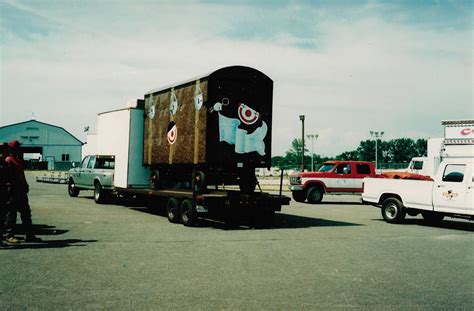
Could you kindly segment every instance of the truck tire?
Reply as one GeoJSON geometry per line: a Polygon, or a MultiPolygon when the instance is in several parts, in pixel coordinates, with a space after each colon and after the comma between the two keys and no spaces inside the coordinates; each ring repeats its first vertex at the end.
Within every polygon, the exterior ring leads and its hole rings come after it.
{"type": "Polygon", "coordinates": [[[239,179],[239,188],[242,193],[247,194],[253,193],[255,191],[258,181],[255,174],[255,168],[245,167],[244,167],[238,175],[239,179]]]}
{"type": "Polygon", "coordinates": [[[152,189],[155,190],[159,189],[160,188],[159,183],[160,185],[159,171],[157,170],[153,170],[150,175],[150,180],[152,189]]]}
{"type": "Polygon", "coordinates": [[[184,199],[181,203],[180,208],[180,215],[181,221],[184,226],[188,226],[191,227],[196,225],[198,219],[197,214],[197,212],[193,204],[192,200],[188,199],[184,199]]]}
{"type": "Polygon", "coordinates": [[[439,225],[442,221],[444,219],[444,215],[442,214],[437,213],[433,212],[428,212],[428,211],[426,212],[422,212],[422,216],[427,224],[434,225],[439,225]]]}
{"type": "Polygon", "coordinates": [[[304,202],[306,199],[306,195],[305,191],[293,191],[292,194],[292,198],[297,202],[304,202]]]}
{"type": "Polygon", "coordinates": [[[406,214],[406,209],[403,204],[399,199],[395,198],[388,198],[383,201],[381,210],[382,216],[386,222],[391,223],[401,223],[404,221],[406,214]]]}
{"type": "Polygon", "coordinates": [[[107,194],[106,192],[103,188],[99,181],[95,181],[94,184],[94,201],[99,204],[105,203],[107,194]]]}
{"type": "Polygon", "coordinates": [[[167,217],[170,223],[178,223],[179,221],[179,200],[173,197],[169,197],[167,201],[166,208],[167,217]]]}
{"type": "Polygon", "coordinates": [[[80,191],[75,185],[75,183],[73,179],[71,177],[68,182],[68,193],[70,197],[77,197],[79,195],[80,191]]]}
{"type": "Polygon", "coordinates": [[[207,187],[206,179],[205,176],[204,172],[203,172],[199,170],[194,170],[192,176],[194,188],[194,192],[198,194],[204,193],[206,191],[207,187]]]}
{"type": "Polygon", "coordinates": [[[323,192],[321,188],[314,186],[310,188],[307,193],[307,199],[309,203],[313,204],[320,203],[322,200],[323,196],[323,192]]]}

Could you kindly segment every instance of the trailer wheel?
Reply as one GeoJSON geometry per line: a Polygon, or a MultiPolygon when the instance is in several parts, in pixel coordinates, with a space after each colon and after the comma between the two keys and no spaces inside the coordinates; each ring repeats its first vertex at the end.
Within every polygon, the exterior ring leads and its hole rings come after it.
{"type": "Polygon", "coordinates": [[[431,212],[422,212],[422,216],[427,224],[435,225],[439,225],[442,221],[444,219],[444,215],[442,214],[431,212]]]}
{"type": "Polygon", "coordinates": [[[395,198],[388,198],[382,203],[382,207],[381,212],[383,217],[386,222],[391,223],[401,223],[404,221],[406,214],[406,209],[403,205],[403,204],[399,199],[395,198]]]}
{"type": "Polygon", "coordinates": [[[255,191],[257,183],[257,179],[255,175],[255,169],[246,169],[240,174],[239,183],[239,187],[240,191],[247,194],[252,193],[255,191]]]}
{"type": "Polygon", "coordinates": [[[95,181],[94,184],[94,201],[99,204],[104,203],[106,199],[106,192],[103,188],[99,181],[95,181]]]}
{"type": "Polygon", "coordinates": [[[198,217],[197,216],[197,212],[192,202],[192,200],[188,199],[184,199],[181,203],[181,211],[180,209],[181,221],[184,226],[195,226],[197,222],[198,217]]]}
{"type": "Polygon", "coordinates": [[[75,183],[73,179],[71,177],[68,182],[68,193],[70,197],[77,197],[79,195],[80,191],[75,185],[75,183]]]}
{"type": "Polygon", "coordinates": [[[169,197],[167,201],[166,207],[167,215],[169,222],[174,223],[178,223],[179,221],[179,200],[173,197],[169,197]]]}
{"type": "Polygon", "coordinates": [[[155,170],[151,172],[150,177],[151,186],[153,190],[155,190],[159,189],[159,181],[160,183],[159,176],[159,171],[155,170]]]}
{"type": "Polygon", "coordinates": [[[194,188],[194,192],[199,194],[205,192],[207,188],[207,185],[205,176],[204,172],[203,172],[199,170],[194,170],[196,171],[193,171],[192,177],[194,188]]]}
{"type": "Polygon", "coordinates": [[[321,188],[314,186],[308,190],[307,195],[308,202],[312,204],[320,203],[322,200],[323,196],[323,192],[321,188]]]}
{"type": "Polygon", "coordinates": [[[293,191],[292,194],[293,199],[298,202],[304,202],[306,199],[306,192],[304,191],[293,191]]]}

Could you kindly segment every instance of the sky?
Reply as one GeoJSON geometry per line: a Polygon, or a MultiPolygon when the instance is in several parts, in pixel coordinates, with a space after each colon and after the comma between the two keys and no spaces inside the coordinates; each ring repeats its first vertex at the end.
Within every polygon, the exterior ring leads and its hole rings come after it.
{"type": "Polygon", "coordinates": [[[371,139],[370,131],[384,131],[383,139],[439,137],[443,135],[441,120],[474,119],[473,88],[473,1],[182,1],[41,1],[0,0],[0,126],[33,119],[63,127],[82,141],[86,140],[85,125],[95,132],[98,113],[123,108],[129,100],[143,97],[147,91],[205,74],[226,66],[243,65],[258,69],[274,80],[272,155],[284,155],[294,138],[301,138],[300,115],[305,115],[305,134],[319,134],[314,144],[314,153],[330,157],[357,148],[361,140],[371,139]]]}

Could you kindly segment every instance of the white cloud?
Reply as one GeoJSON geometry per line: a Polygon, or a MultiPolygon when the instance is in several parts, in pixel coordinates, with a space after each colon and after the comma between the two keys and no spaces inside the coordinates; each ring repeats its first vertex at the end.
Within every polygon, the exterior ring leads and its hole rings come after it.
{"type": "Polygon", "coordinates": [[[63,126],[83,140],[82,126],[95,124],[97,113],[121,107],[131,98],[141,98],[148,90],[209,72],[223,66],[239,64],[255,67],[274,79],[274,123],[279,125],[273,128],[273,155],[283,154],[290,148],[291,140],[301,135],[299,115],[306,114],[306,133],[320,133],[315,148],[317,153],[330,156],[356,148],[360,140],[368,139],[370,129],[385,129],[387,138],[441,136],[440,120],[448,119],[473,118],[471,32],[467,31],[417,29],[412,26],[389,23],[373,17],[344,21],[329,18],[327,12],[320,10],[314,13],[323,20],[315,24],[306,37],[295,37],[290,31],[276,32],[266,41],[258,28],[249,37],[225,35],[239,17],[250,13],[248,20],[269,19],[268,14],[285,17],[285,9],[256,11],[246,6],[227,7],[195,4],[190,7],[158,4],[152,8],[140,5],[112,11],[79,9],[80,15],[66,8],[39,12],[42,17],[55,23],[61,31],[55,30],[39,39],[12,38],[2,52],[2,88],[0,118],[2,124],[25,121],[33,111],[38,120],[63,126]],[[292,44],[313,43],[317,48],[299,49],[292,44]]]}

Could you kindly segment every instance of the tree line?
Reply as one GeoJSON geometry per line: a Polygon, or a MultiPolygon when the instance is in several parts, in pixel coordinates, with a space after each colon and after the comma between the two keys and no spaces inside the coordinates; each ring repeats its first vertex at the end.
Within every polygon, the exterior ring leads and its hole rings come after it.
{"type": "MultiPolygon", "coordinates": [[[[377,151],[378,163],[382,163],[391,168],[395,168],[396,165],[401,166],[405,165],[414,157],[426,155],[427,147],[427,139],[419,139],[415,140],[408,138],[400,138],[387,141],[377,140],[377,151]]],[[[359,146],[355,150],[343,152],[335,157],[323,157],[317,154],[313,154],[313,158],[315,169],[322,163],[329,160],[348,160],[375,161],[375,140],[366,140],[360,142],[359,146]]],[[[301,155],[302,139],[295,138],[292,142],[291,147],[284,156],[276,156],[272,157],[272,166],[286,169],[301,168],[301,155]]],[[[305,158],[304,156],[305,169],[311,169],[311,154],[306,147],[308,146],[305,143],[305,158]]]]}

